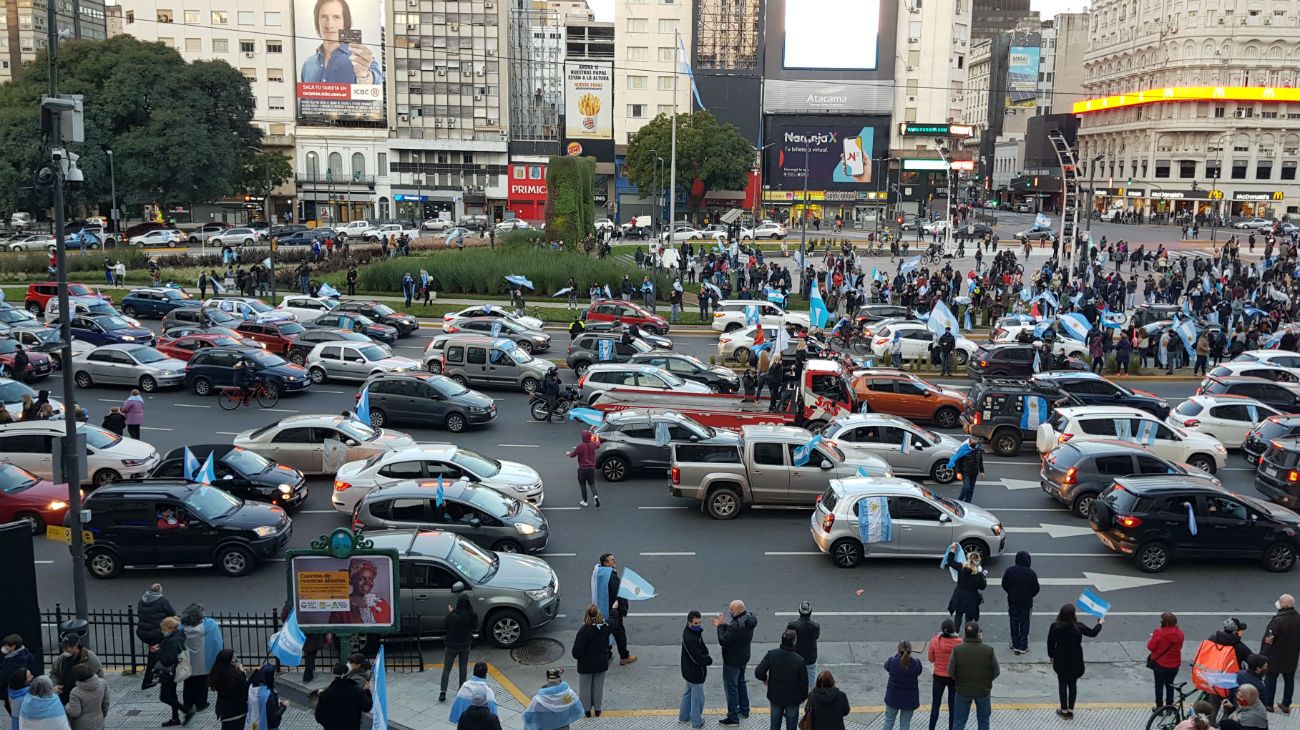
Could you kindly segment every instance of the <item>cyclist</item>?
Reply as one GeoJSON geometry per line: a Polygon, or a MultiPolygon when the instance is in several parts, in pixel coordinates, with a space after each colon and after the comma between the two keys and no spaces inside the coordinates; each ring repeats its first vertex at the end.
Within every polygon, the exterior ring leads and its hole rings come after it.
{"type": "Polygon", "coordinates": [[[262,379],[251,359],[242,357],[234,366],[234,386],[241,389],[243,400],[248,401],[254,397],[255,386],[262,383],[262,379]]]}
{"type": "Polygon", "coordinates": [[[834,326],[830,332],[829,337],[832,339],[837,336],[841,337],[847,345],[855,334],[853,324],[848,314],[844,314],[841,318],[834,326]]]}

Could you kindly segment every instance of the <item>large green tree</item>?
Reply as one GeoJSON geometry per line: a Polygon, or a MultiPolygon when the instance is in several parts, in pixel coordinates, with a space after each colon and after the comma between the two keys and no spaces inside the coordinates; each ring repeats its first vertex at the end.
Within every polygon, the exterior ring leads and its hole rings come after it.
{"type": "MultiPolygon", "coordinates": [[[[118,205],[212,201],[234,191],[244,150],[260,141],[260,130],[252,124],[255,105],[248,83],[236,69],[223,62],[203,61],[187,64],[177,51],[157,43],[144,43],[126,35],[103,41],[73,41],[60,44],[58,71],[60,93],[84,95],[85,143],[69,145],[77,155],[86,182],[68,190],[68,208],[106,208],[111,195],[108,150],[112,149],[118,205]]],[[[48,164],[40,135],[40,99],[48,93],[48,56],[44,53],[18,71],[13,81],[0,87],[0,204],[11,209],[33,210],[49,207],[50,190],[34,185],[36,171],[48,164]]]]}
{"type": "MultiPolygon", "coordinates": [[[[733,124],[718,124],[715,117],[706,110],[677,115],[677,182],[679,190],[690,194],[691,207],[697,207],[709,190],[744,190],[754,159],[754,148],[733,124]]],[[[642,191],[654,191],[658,185],[668,188],[670,153],[672,146],[672,117],[661,113],[629,138],[625,169],[626,178],[642,191]],[[660,181],[656,176],[656,155],[664,159],[660,181]]]]}
{"type": "Polygon", "coordinates": [[[263,199],[273,190],[293,178],[293,162],[288,156],[275,152],[257,151],[253,148],[248,148],[241,156],[235,182],[235,191],[263,199]]]}

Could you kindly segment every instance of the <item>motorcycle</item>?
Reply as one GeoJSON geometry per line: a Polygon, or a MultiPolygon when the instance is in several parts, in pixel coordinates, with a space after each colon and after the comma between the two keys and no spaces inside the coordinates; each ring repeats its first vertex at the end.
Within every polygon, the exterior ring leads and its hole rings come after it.
{"type": "MultiPolygon", "coordinates": [[[[550,415],[557,415],[563,418],[572,407],[580,400],[580,396],[576,389],[566,386],[557,397],[554,409],[550,415]]],[[[546,396],[539,392],[534,393],[530,396],[529,405],[530,414],[534,420],[543,421],[548,419],[548,406],[546,396]]]]}

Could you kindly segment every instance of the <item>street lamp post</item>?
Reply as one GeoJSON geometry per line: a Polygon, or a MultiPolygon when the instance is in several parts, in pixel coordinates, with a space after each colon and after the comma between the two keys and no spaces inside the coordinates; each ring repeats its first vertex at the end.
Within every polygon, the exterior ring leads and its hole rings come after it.
{"type": "Polygon", "coordinates": [[[807,264],[806,241],[806,230],[808,214],[809,155],[810,149],[810,144],[805,144],[805,158],[801,218],[800,263],[800,291],[802,295],[805,290],[805,275],[807,264]]]}
{"type": "Polygon", "coordinates": [[[775,142],[760,146],[752,146],[755,152],[756,158],[756,166],[758,177],[755,188],[755,194],[754,207],[752,212],[753,218],[752,226],[756,229],[760,221],[759,213],[762,207],[762,172],[763,168],[762,159],[762,153],[768,148],[777,144],[775,142]]]}
{"type": "Polygon", "coordinates": [[[1094,181],[1096,164],[1105,157],[1105,153],[1100,153],[1091,159],[1089,166],[1089,196],[1088,200],[1089,204],[1088,213],[1088,217],[1086,223],[1086,230],[1090,235],[1092,219],[1095,212],[1095,190],[1094,181]]]}
{"type": "MultiPolygon", "coordinates": [[[[111,201],[112,207],[110,214],[110,220],[111,224],[110,229],[114,235],[116,241],[120,236],[120,226],[118,223],[118,215],[115,186],[115,173],[113,155],[113,151],[110,149],[106,151],[110,168],[111,201]]],[[[120,244],[121,240],[116,242],[120,244]]]]}
{"type": "Polygon", "coordinates": [[[1214,213],[1211,219],[1211,240],[1212,244],[1217,242],[1217,223],[1222,211],[1222,206],[1221,199],[1216,195],[1218,191],[1217,186],[1217,181],[1221,178],[1224,161],[1224,147],[1222,142],[1230,134],[1223,134],[1218,139],[1220,148],[1219,165],[1216,170],[1216,174],[1212,177],[1212,185],[1211,198],[1214,208],[1214,213]]]}

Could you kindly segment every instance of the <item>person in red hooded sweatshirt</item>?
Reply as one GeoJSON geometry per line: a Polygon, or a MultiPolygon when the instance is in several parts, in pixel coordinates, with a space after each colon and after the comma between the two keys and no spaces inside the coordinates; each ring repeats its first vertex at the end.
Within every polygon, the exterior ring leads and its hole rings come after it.
{"type": "Polygon", "coordinates": [[[587,489],[590,488],[595,507],[601,506],[595,483],[597,438],[588,430],[582,430],[580,443],[567,452],[567,457],[578,459],[578,481],[581,492],[581,499],[579,504],[583,507],[588,506],[587,495],[587,489]]]}

